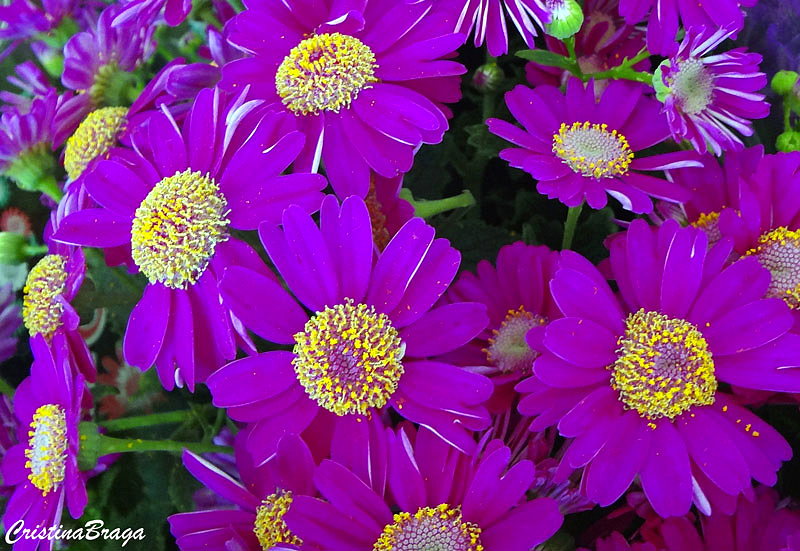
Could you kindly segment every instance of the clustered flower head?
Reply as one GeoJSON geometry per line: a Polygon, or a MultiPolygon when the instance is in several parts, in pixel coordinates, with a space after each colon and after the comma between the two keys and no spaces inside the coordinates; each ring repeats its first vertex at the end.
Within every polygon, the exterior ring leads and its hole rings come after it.
{"type": "Polygon", "coordinates": [[[11,89],[0,92],[0,492],[3,530],[14,551],[70,549],[84,517],[147,519],[152,548],[240,551],[700,551],[800,551],[800,493],[792,475],[800,398],[800,151],[776,151],[776,124],[792,135],[800,113],[800,87],[786,85],[773,103],[761,63],[772,55],[740,36],[755,0],[275,0],[261,1],[121,0],[116,2],[15,0],[0,9],[0,36],[11,89]]]}

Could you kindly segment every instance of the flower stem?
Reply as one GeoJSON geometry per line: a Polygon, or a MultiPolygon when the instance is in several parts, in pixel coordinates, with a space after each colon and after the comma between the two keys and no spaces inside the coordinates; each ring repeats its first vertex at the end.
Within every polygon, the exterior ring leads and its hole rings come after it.
{"type": "Polygon", "coordinates": [[[432,216],[458,208],[469,207],[476,203],[472,193],[468,190],[464,190],[461,194],[454,196],[436,200],[414,199],[409,190],[405,188],[400,191],[400,197],[410,202],[415,207],[415,216],[427,219],[432,216]]]}
{"type": "Polygon", "coordinates": [[[119,431],[162,424],[179,423],[184,421],[190,413],[188,410],[179,410],[175,411],[165,412],[146,415],[128,417],[97,422],[97,424],[105,428],[110,431],[119,431]]]}
{"type": "Polygon", "coordinates": [[[574,35],[568,38],[563,41],[567,49],[568,53],[570,59],[575,60],[577,59],[576,55],[575,44],[575,39],[574,35]]]}
{"type": "Polygon", "coordinates": [[[578,220],[584,204],[582,203],[575,207],[570,207],[568,213],[564,229],[564,233],[562,243],[562,250],[566,250],[571,248],[578,220]]]}
{"type": "Polygon", "coordinates": [[[185,448],[196,453],[220,453],[233,454],[233,449],[226,446],[219,446],[211,443],[195,442],[181,442],[169,440],[158,440],[124,439],[111,437],[100,435],[100,456],[116,453],[137,452],[162,451],[176,453],[182,453],[185,448]]]}
{"type": "MultiPolygon", "coordinates": [[[[484,91],[482,102],[482,120],[485,121],[493,116],[495,110],[496,100],[496,93],[490,89],[484,91]]],[[[485,66],[496,65],[496,58],[487,52],[485,66]]]]}

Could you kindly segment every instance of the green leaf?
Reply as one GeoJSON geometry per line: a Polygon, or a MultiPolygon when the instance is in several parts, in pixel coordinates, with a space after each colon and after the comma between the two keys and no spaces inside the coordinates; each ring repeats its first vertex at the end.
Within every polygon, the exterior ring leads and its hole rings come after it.
{"type": "Polygon", "coordinates": [[[466,142],[477,150],[478,155],[487,159],[498,157],[501,150],[509,147],[509,143],[497,136],[489,132],[488,127],[485,123],[481,123],[467,126],[464,129],[469,136],[466,142]]]}
{"type": "Polygon", "coordinates": [[[532,50],[523,50],[516,52],[516,56],[537,63],[541,65],[557,67],[571,71],[575,70],[577,66],[576,62],[562,55],[546,50],[538,49],[532,50]]]}

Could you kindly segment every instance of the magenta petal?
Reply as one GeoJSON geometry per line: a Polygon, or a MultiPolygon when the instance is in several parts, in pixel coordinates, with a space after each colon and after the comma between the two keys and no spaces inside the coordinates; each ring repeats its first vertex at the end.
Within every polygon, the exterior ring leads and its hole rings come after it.
{"type": "Polygon", "coordinates": [[[555,302],[566,317],[577,317],[590,319],[619,334],[624,331],[623,314],[607,283],[595,281],[588,275],[575,270],[563,267],[556,272],[555,278],[550,282],[550,288],[555,302]]]}
{"type": "Polygon", "coordinates": [[[663,517],[683,515],[690,509],[692,501],[692,476],[688,453],[680,436],[671,421],[660,420],[654,432],[648,457],[639,476],[646,496],[657,513],[663,517]]]}
{"type": "Polygon", "coordinates": [[[231,266],[226,269],[219,288],[226,303],[245,326],[266,340],[281,344],[291,344],[295,343],[293,335],[302,330],[308,319],[307,314],[278,282],[261,274],[248,269],[236,266],[231,266]]]}
{"type": "Polygon", "coordinates": [[[552,353],[571,364],[586,368],[600,368],[612,364],[616,361],[617,337],[604,327],[588,319],[570,318],[561,318],[551,322],[546,326],[544,342],[544,346],[552,353]]]}
{"type": "Polygon", "coordinates": [[[129,364],[147,370],[155,361],[161,349],[170,317],[171,297],[171,291],[166,287],[160,284],[151,284],[146,287],[142,298],[134,308],[129,319],[123,345],[124,357],[129,364]]]}
{"type": "Polygon", "coordinates": [[[319,549],[324,549],[328,551],[340,551],[369,550],[380,535],[380,532],[369,532],[349,515],[341,512],[329,503],[307,496],[298,496],[294,498],[291,506],[283,518],[291,532],[302,540],[305,545],[312,545],[319,549]]]}
{"type": "Polygon", "coordinates": [[[389,487],[400,508],[406,511],[414,511],[426,505],[426,493],[425,484],[421,473],[414,456],[414,451],[405,431],[400,429],[392,440],[390,446],[390,456],[388,476],[389,487]]]}
{"type": "Polygon", "coordinates": [[[131,220],[122,217],[107,210],[99,208],[92,208],[72,213],[62,220],[57,231],[52,236],[54,240],[67,244],[97,247],[112,247],[129,243],[131,239],[131,220]]]}
{"type": "Polygon", "coordinates": [[[377,532],[381,531],[385,525],[390,524],[392,519],[392,513],[382,498],[378,495],[354,474],[338,463],[324,459],[314,473],[314,483],[324,497],[335,507],[339,510],[345,510],[356,522],[372,531],[377,532]]]}
{"type": "Polygon", "coordinates": [[[788,331],[793,326],[793,318],[789,309],[783,301],[775,298],[756,301],[733,310],[700,328],[709,345],[710,350],[715,354],[722,355],[733,354],[753,349],[773,341],[788,331]]]}
{"type": "Polygon", "coordinates": [[[218,467],[191,451],[183,450],[183,463],[187,470],[205,486],[224,498],[249,510],[253,511],[260,505],[260,501],[236,481],[218,467]]]}
{"type": "Polygon", "coordinates": [[[582,387],[609,380],[610,374],[605,368],[591,369],[576,366],[563,360],[551,353],[544,353],[534,361],[534,372],[537,378],[546,385],[559,388],[582,387]]]}
{"type": "Polygon", "coordinates": [[[465,302],[445,305],[430,311],[421,318],[400,332],[400,337],[406,345],[406,354],[411,357],[429,357],[445,353],[465,344],[478,335],[486,326],[489,320],[486,314],[486,305],[479,303],[469,303],[465,302]]]}
{"type": "Polygon", "coordinates": [[[233,361],[216,371],[208,378],[207,383],[213,397],[213,402],[216,407],[225,408],[250,404],[276,396],[297,382],[292,364],[294,354],[288,351],[270,351],[258,355],[233,361]]]}
{"type": "Polygon", "coordinates": [[[497,522],[482,530],[481,541],[487,550],[517,551],[528,551],[553,536],[563,523],[563,517],[556,501],[548,498],[541,498],[529,501],[516,507],[497,522]]]}
{"type": "Polygon", "coordinates": [[[594,390],[574,406],[558,423],[558,430],[561,435],[569,438],[578,436],[584,432],[601,418],[605,417],[618,406],[618,400],[616,392],[609,386],[601,386],[594,390]]]}
{"type": "Polygon", "coordinates": [[[320,216],[320,229],[334,263],[340,287],[341,295],[352,299],[358,303],[363,300],[370,278],[374,248],[371,223],[368,210],[363,200],[354,196],[349,197],[342,202],[340,207],[334,196],[327,196],[322,205],[320,216]]]}
{"type": "Polygon", "coordinates": [[[627,490],[643,466],[648,454],[653,432],[636,411],[628,411],[620,417],[612,428],[608,440],[589,465],[586,475],[586,496],[602,506],[611,505],[627,490]]]}

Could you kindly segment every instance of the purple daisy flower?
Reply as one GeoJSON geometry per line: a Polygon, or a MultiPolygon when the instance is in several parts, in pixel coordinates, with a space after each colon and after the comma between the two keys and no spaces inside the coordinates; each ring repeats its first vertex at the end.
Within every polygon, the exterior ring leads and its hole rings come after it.
{"type": "Polygon", "coordinates": [[[80,17],[82,13],[102,3],[82,0],[45,0],[41,2],[36,2],[29,0],[13,0],[6,5],[0,6],[0,19],[4,24],[0,32],[0,39],[33,39],[38,35],[56,29],[69,16],[80,17]]]}
{"type": "Polygon", "coordinates": [[[495,267],[485,259],[477,265],[476,273],[463,272],[444,298],[449,302],[478,302],[486,305],[489,318],[489,326],[474,339],[448,356],[455,365],[467,366],[471,370],[489,376],[496,387],[491,409],[496,412],[508,409],[516,396],[512,383],[531,374],[533,362],[538,354],[525,339],[542,340],[546,323],[562,316],[550,295],[549,284],[557,268],[559,254],[543,246],[529,246],[520,241],[500,249],[495,267]]]}
{"type": "Polygon", "coordinates": [[[0,286],[0,363],[13,356],[16,351],[17,345],[17,340],[15,333],[22,321],[19,308],[15,302],[15,295],[11,283],[0,286]]]}
{"type": "Polygon", "coordinates": [[[176,26],[183,22],[191,11],[192,7],[192,0],[131,0],[121,4],[118,14],[114,18],[112,22],[112,26],[123,26],[132,20],[139,19],[152,19],[163,10],[163,16],[168,25],[172,26],[176,26]]]}
{"type": "Polygon", "coordinates": [[[222,295],[245,326],[269,342],[294,346],[293,351],[272,351],[232,362],[214,373],[207,381],[215,406],[225,408],[233,419],[255,424],[247,446],[257,462],[269,460],[282,433],[301,433],[321,411],[335,415],[339,421],[377,415],[389,405],[402,417],[426,426],[460,449],[471,450],[476,446],[471,431],[486,429],[490,420],[482,403],[492,394],[490,380],[440,360],[439,356],[463,345],[485,328],[487,322],[485,305],[474,303],[456,303],[431,309],[455,276],[461,255],[443,239],[434,239],[434,229],[417,217],[406,223],[379,255],[375,255],[369,214],[363,200],[354,196],[346,199],[340,207],[335,197],[329,195],[322,204],[319,228],[301,208],[292,205],[283,213],[283,231],[270,221],[261,225],[258,232],[268,254],[294,298],[275,277],[238,267],[228,267],[221,285],[222,295]]]}
{"type": "Polygon", "coordinates": [[[7,111],[16,106],[24,113],[30,108],[32,98],[45,96],[52,87],[47,77],[41,69],[31,61],[26,61],[17,65],[14,70],[15,74],[8,76],[6,80],[15,87],[18,88],[20,93],[16,93],[6,90],[0,91],[0,101],[4,102],[0,106],[0,111],[7,111]]]}
{"type": "Polygon", "coordinates": [[[156,26],[151,19],[132,19],[124,24],[116,27],[112,26],[113,19],[119,13],[120,7],[115,4],[102,11],[92,29],[73,35],[63,48],[64,68],[61,79],[62,83],[66,88],[79,92],[64,109],[68,114],[61,115],[74,120],[83,120],[92,110],[106,106],[117,106],[124,98],[119,98],[124,83],[130,81],[130,73],[144,60],[150,57],[155,48],[154,34],[156,26]]]}
{"type": "Polygon", "coordinates": [[[713,55],[706,55],[734,33],[732,28],[710,29],[702,27],[689,29],[677,52],[659,66],[654,77],[654,84],[658,97],[664,104],[664,110],[674,139],[678,142],[687,139],[698,152],[704,153],[710,148],[718,156],[725,150],[742,150],[743,144],[733,129],[746,136],[753,135],[751,119],[766,118],[770,108],[763,94],[757,93],[767,85],[766,75],[758,70],[762,55],[747,52],[743,47],[713,55]]]}
{"type": "Polygon", "coordinates": [[[644,174],[639,171],[655,171],[700,165],[694,152],[666,153],[637,158],[635,153],[662,142],[669,137],[669,131],[657,101],[646,96],[642,87],[621,81],[612,81],[597,101],[591,80],[586,87],[578,78],[571,78],[567,84],[566,96],[555,86],[540,86],[534,89],[519,85],[505,95],[506,103],[511,113],[524,129],[502,120],[491,118],[486,121],[490,131],[518,146],[501,151],[500,156],[514,168],[521,168],[538,180],[537,190],[551,198],[556,198],[569,207],[580,205],[585,200],[591,208],[600,209],[607,205],[607,193],[619,200],[625,209],[638,213],[651,212],[653,207],[650,197],[679,202],[689,198],[688,191],[668,181],[644,174]]]}
{"type": "Polygon", "coordinates": [[[369,0],[365,2],[322,0],[288,0],[284,2],[255,2],[230,22],[230,42],[250,55],[224,66],[221,86],[229,90],[239,90],[249,84],[254,95],[276,104],[297,118],[298,124],[307,137],[305,147],[296,164],[297,169],[316,171],[321,158],[333,189],[342,199],[350,195],[367,196],[371,169],[388,179],[411,169],[415,151],[422,143],[439,143],[448,127],[446,116],[451,114],[443,104],[460,100],[460,75],[466,71],[465,66],[448,59],[464,41],[464,35],[451,32],[455,23],[431,0],[400,2],[393,0],[369,0]],[[270,41],[265,39],[264,28],[272,29],[270,41]]]}
{"type": "Polygon", "coordinates": [[[38,548],[52,550],[53,540],[24,539],[19,531],[22,521],[26,528],[48,528],[59,525],[65,501],[71,517],[79,519],[87,502],[85,477],[78,469],[77,459],[79,447],[78,427],[84,384],[81,375],[73,375],[74,369],[69,366],[69,355],[65,341],[51,350],[42,336],[36,336],[31,343],[34,359],[30,376],[20,384],[15,393],[14,408],[19,424],[17,439],[20,443],[8,450],[2,461],[2,473],[5,484],[16,486],[2,518],[8,536],[19,538],[13,548],[17,551],[34,551],[38,548]]]}
{"type": "Polygon", "coordinates": [[[308,212],[317,211],[325,184],[323,176],[312,174],[280,175],[303,148],[303,134],[293,130],[293,122],[289,116],[259,109],[259,101],[244,102],[244,95],[227,99],[219,90],[201,91],[180,129],[167,111],[155,114],[130,137],[135,150],[113,149],[108,160],[101,160],[84,180],[86,191],[101,208],[89,208],[65,217],[53,238],[65,243],[104,248],[130,246],[130,260],[149,280],[144,295],[131,314],[123,343],[126,362],[145,370],[155,363],[161,382],[168,390],[185,381],[191,390],[212,371],[236,355],[236,332],[247,349],[255,350],[236,319],[220,299],[217,282],[225,268],[243,265],[255,270],[265,270],[252,249],[243,242],[230,236],[230,229],[253,229],[263,220],[277,222],[284,207],[291,203],[308,212]]]}
{"type": "Polygon", "coordinates": [[[245,429],[236,436],[236,461],[241,479],[241,483],[206,459],[188,451],[183,452],[183,464],[195,478],[234,506],[172,515],[168,519],[171,531],[181,551],[199,551],[213,548],[236,549],[242,551],[259,551],[272,549],[277,545],[289,549],[297,549],[301,542],[287,528],[283,518],[294,499],[301,495],[316,495],[312,480],[315,461],[306,443],[298,435],[286,435],[279,442],[275,460],[261,467],[254,466],[242,443],[248,437],[245,429]]]}
{"type": "Polygon", "coordinates": [[[756,4],[758,0],[718,0],[708,3],[693,3],[680,0],[620,0],[619,12],[630,25],[638,25],[649,14],[647,32],[647,43],[649,51],[654,54],[667,55],[674,53],[676,45],[675,39],[679,26],[679,18],[684,28],[703,27],[716,29],[724,27],[731,28],[735,32],[743,28],[744,15],[740,7],[749,7],[756,4]]]}
{"type": "Polygon", "coordinates": [[[489,54],[496,57],[508,53],[508,34],[506,18],[506,12],[530,50],[535,48],[534,39],[537,35],[537,26],[540,30],[551,20],[551,10],[561,3],[559,0],[462,0],[463,8],[460,13],[456,28],[468,36],[474,29],[474,46],[478,47],[486,43],[489,54]]]}
{"type": "Polygon", "coordinates": [[[533,431],[556,424],[562,436],[571,439],[562,461],[563,472],[585,467],[582,484],[588,498],[606,507],[627,491],[637,474],[649,502],[660,516],[684,515],[694,501],[707,512],[709,500],[705,488],[731,496],[750,491],[751,478],[772,486],[781,462],[791,457],[791,448],[775,429],[741,406],[718,383],[723,382],[749,388],[794,392],[800,389],[800,370],[786,368],[800,365],[800,337],[788,332],[793,322],[789,309],[779,299],[763,298],[769,285],[769,273],[754,259],[743,259],[723,269],[730,252],[730,242],[721,242],[709,250],[705,233],[693,228],[680,228],[671,220],[655,230],[640,219],[633,222],[623,238],[611,241],[610,269],[620,290],[617,298],[600,272],[585,259],[569,251],[562,252],[561,266],[551,284],[552,295],[565,317],[548,324],[539,357],[534,364],[534,376],[518,384],[517,391],[528,394],[519,404],[520,413],[535,416],[533,431]]]}
{"type": "Polygon", "coordinates": [[[386,551],[418,549],[446,549],[450,551],[527,551],[553,535],[564,520],[555,501],[545,498],[525,502],[525,493],[533,480],[534,468],[530,461],[520,462],[507,470],[511,451],[498,441],[490,442],[481,457],[462,454],[442,441],[429,430],[400,429],[396,435],[390,432],[388,467],[388,493],[370,486],[339,462],[324,460],[314,472],[314,484],[327,502],[308,496],[297,496],[283,519],[287,525],[304,544],[332,551],[386,551]]]}

